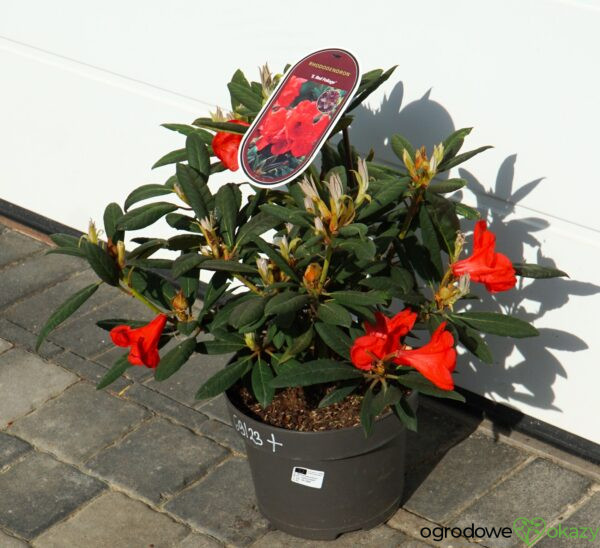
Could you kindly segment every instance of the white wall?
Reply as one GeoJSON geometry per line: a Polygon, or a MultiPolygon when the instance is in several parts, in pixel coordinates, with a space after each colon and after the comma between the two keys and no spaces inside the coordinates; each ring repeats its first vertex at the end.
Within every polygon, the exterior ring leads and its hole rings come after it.
{"type": "MultiPolygon", "coordinates": [[[[471,191],[465,199],[489,213],[502,250],[515,260],[551,257],[572,279],[530,283],[523,291],[501,295],[502,306],[534,321],[543,336],[513,343],[494,339],[495,366],[461,362],[459,384],[578,435],[600,443],[597,392],[600,381],[600,339],[595,333],[595,310],[600,309],[598,261],[600,220],[596,203],[600,197],[596,168],[600,86],[597,63],[600,46],[600,10],[593,1],[523,0],[478,2],[474,0],[403,2],[349,0],[337,4],[308,0],[294,4],[271,1],[218,3],[152,0],[85,2],[70,0],[4,0],[0,5],[0,197],[70,225],[84,229],[89,217],[100,219],[105,202],[122,199],[137,185],[166,180],[171,168],[149,171],[153,162],[169,150],[182,146],[180,137],[158,127],[161,122],[189,122],[216,104],[227,105],[226,83],[237,66],[251,74],[266,60],[275,70],[322,46],[343,46],[355,52],[365,70],[399,64],[396,75],[359,115],[352,137],[363,150],[374,143],[380,153],[386,137],[397,131],[429,146],[455,127],[476,126],[468,147],[493,144],[496,148],[467,163],[471,191]]],[[[225,173],[220,182],[235,178],[225,173]]]]}

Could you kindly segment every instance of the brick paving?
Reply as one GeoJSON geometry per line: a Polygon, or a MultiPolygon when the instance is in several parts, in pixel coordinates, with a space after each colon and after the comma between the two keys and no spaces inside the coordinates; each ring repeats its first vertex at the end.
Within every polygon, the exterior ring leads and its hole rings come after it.
{"type": "MultiPolygon", "coordinates": [[[[476,546],[470,538],[423,539],[422,528],[482,526],[511,527],[515,517],[543,517],[549,527],[600,527],[600,468],[519,434],[499,435],[491,425],[448,410],[435,401],[423,401],[419,413],[420,435],[410,435],[405,504],[387,523],[371,530],[349,533],[329,543],[298,540],[272,528],[257,510],[242,440],[229,424],[222,398],[198,403],[192,396],[201,382],[225,364],[227,356],[196,357],[175,376],[162,384],[153,380],[150,370],[135,368],[104,391],[96,392],[94,385],[124,350],[112,348],[106,332],[94,326],[97,319],[113,317],[151,318],[138,303],[102,287],[92,300],[54,333],[38,355],[32,352],[38,330],[54,307],[94,278],[84,263],[73,257],[46,255],[47,245],[0,223],[0,548],[32,546],[38,548],[172,547],[189,548],[228,546],[281,547],[360,546],[416,548],[431,546],[457,547],[476,546]]],[[[542,537],[533,543],[539,547],[587,546],[589,541],[542,537]]],[[[480,538],[476,544],[490,548],[526,545],[513,534],[509,539],[480,538]]]]}

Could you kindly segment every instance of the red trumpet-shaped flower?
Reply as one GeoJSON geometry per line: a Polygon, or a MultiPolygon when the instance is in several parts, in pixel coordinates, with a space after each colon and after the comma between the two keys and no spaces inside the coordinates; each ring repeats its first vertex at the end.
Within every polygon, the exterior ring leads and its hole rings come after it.
{"type": "Polygon", "coordinates": [[[164,314],[160,314],[156,318],[146,325],[137,329],[133,329],[129,326],[125,325],[120,325],[113,328],[110,332],[111,338],[115,345],[122,347],[131,347],[129,352],[128,361],[133,365],[144,365],[150,368],[155,368],[159,365],[160,358],[158,350],[158,344],[166,323],[168,317],[164,314]]]}
{"type": "Polygon", "coordinates": [[[459,277],[468,274],[472,281],[484,283],[487,290],[491,292],[505,291],[513,288],[516,283],[515,271],[509,258],[503,254],[495,252],[495,235],[487,229],[486,220],[477,221],[474,232],[473,252],[469,258],[455,262],[452,266],[453,276],[459,277]]]}
{"type": "Polygon", "coordinates": [[[411,366],[438,387],[444,390],[452,390],[454,385],[451,373],[454,369],[456,365],[456,351],[454,347],[454,337],[450,332],[445,330],[446,322],[442,322],[432,335],[430,342],[421,348],[408,350],[406,349],[400,349],[396,351],[396,356],[393,361],[399,365],[411,366]]]}
{"type": "MultiPolygon", "coordinates": [[[[212,147],[215,154],[225,166],[228,170],[235,171],[239,168],[238,159],[238,151],[240,143],[242,139],[242,135],[240,134],[224,132],[217,132],[212,141],[212,147]]],[[[232,119],[227,122],[245,126],[249,126],[248,123],[238,120],[232,119]]]]}

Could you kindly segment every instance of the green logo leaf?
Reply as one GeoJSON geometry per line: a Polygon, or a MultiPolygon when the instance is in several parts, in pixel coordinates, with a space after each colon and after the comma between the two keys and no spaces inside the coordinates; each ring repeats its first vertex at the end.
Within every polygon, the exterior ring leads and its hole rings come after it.
{"type": "Polygon", "coordinates": [[[518,537],[522,539],[528,546],[532,545],[534,541],[544,536],[546,531],[546,521],[542,518],[538,517],[531,519],[531,520],[523,517],[519,517],[513,521],[513,529],[518,537]]]}

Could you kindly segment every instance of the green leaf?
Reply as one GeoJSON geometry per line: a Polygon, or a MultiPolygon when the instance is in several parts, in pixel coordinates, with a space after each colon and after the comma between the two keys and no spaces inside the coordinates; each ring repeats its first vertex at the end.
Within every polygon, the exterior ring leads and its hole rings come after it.
{"type": "Polygon", "coordinates": [[[245,326],[251,325],[261,319],[263,316],[267,299],[260,296],[257,296],[239,304],[231,311],[229,322],[234,328],[239,329],[245,326]]]}
{"type": "Polygon", "coordinates": [[[59,247],[64,247],[79,248],[81,238],[73,236],[68,234],[60,233],[57,233],[50,235],[50,239],[59,247]]]}
{"type": "Polygon", "coordinates": [[[119,282],[119,270],[115,262],[104,249],[99,246],[86,241],[87,242],[83,242],[82,248],[85,253],[86,259],[94,271],[101,280],[113,286],[118,286],[119,282]]]}
{"type": "Polygon", "coordinates": [[[110,369],[102,378],[96,385],[96,389],[100,390],[104,388],[109,385],[120,377],[131,365],[128,360],[128,354],[125,354],[116,360],[112,367],[110,369]]]}
{"type": "Polygon", "coordinates": [[[401,389],[393,385],[387,385],[386,387],[382,387],[378,393],[373,397],[372,409],[375,418],[379,415],[389,406],[394,406],[401,400],[403,393],[401,389]]]}
{"type": "Polygon", "coordinates": [[[197,392],[195,398],[198,399],[208,399],[220,394],[229,388],[250,370],[251,364],[250,360],[251,356],[246,356],[228,365],[208,379],[200,388],[197,392]]]}
{"type": "Polygon", "coordinates": [[[338,248],[350,252],[360,261],[373,261],[377,250],[373,241],[369,239],[363,240],[356,238],[350,238],[352,239],[335,240],[334,245],[338,248]]]}
{"type": "Polygon", "coordinates": [[[387,81],[396,68],[396,65],[384,72],[376,76],[375,77],[376,72],[374,71],[367,73],[369,75],[366,80],[364,74],[361,80],[361,84],[360,84],[356,95],[345,112],[349,112],[357,107],[372,93],[382,84],[387,81]]]}
{"type": "Polygon", "coordinates": [[[256,236],[251,239],[258,247],[260,251],[267,255],[278,267],[282,271],[293,279],[298,282],[300,281],[298,275],[281,255],[266,242],[261,237],[256,236]]]}
{"type": "Polygon", "coordinates": [[[385,208],[391,205],[395,206],[400,202],[403,195],[408,188],[408,178],[387,179],[380,190],[372,196],[371,202],[367,205],[359,208],[358,220],[364,220],[378,213],[385,208]]]}
{"type": "Polygon", "coordinates": [[[398,381],[401,384],[429,396],[452,399],[463,402],[466,400],[462,395],[455,391],[443,390],[439,388],[426,379],[420,374],[414,371],[412,371],[399,376],[398,381]]]}
{"type": "Polygon", "coordinates": [[[185,124],[171,123],[164,123],[166,124],[161,124],[161,126],[172,131],[175,131],[187,137],[188,136],[193,133],[198,134],[202,139],[205,144],[210,147],[214,136],[209,132],[190,125],[185,124]]]}
{"type": "Polygon", "coordinates": [[[227,273],[222,272],[218,272],[213,274],[209,283],[208,283],[204,292],[203,301],[203,306],[202,311],[203,313],[209,310],[224,294],[228,287],[228,277],[227,273]]]}
{"type": "Polygon", "coordinates": [[[467,182],[465,179],[455,178],[442,181],[434,182],[430,184],[428,188],[429,192],[436,193],[447,193],[455,191],[466,186],[467,182]]]}
{"type": "Polygon", "coordinates": [[[99,286],[99,282],[88,286],[82,289],[71,296],[58,307],[50,316],[42,328],[37,338],[35,349],[37,351],[49,333],[69,317],[79,308],[95,293],[99,286]]]}
{"type": "Polygon", "coordinates": [[[129,211],[118,220],[117,228],[123,230],[136,230],[144,228],[152,224],[165,215],[178,209],[178,206],[165,202],[156,202],[139,207],[129,211]]]}
{"type": "Polygon", "coordinates": [[[241,203],[241,193],[237,184],[229,183],[220,187],[215,198],[215,202],[218,212],[220,230],[225,242],[230,249],[234,246],[235,238],[235,233],[237,226],[237,218],[241,203]]]}
{"type": "Polygon", "coordinates": [[[342,401],[353,392],[356,390],[358,384],[354,383],[336,389],[328,393],[318,404],[318,408],[322,408],[342,401]]]}
{"type": "Polygon", "coordinates": [[[86,259],[85,252],[81,249],[73,247],[60,247],[58,248],[51,248],[46,251],[45,254],[61,254],[73,256],[86,259]]]}
{"type": "Polygon", "coordinates": [[[122,325],[127,325],[133,328],[137,328],[145,326],[149,322],[145,321],[131,320],[123,318],[111,318],[97,321],[96,325],[102,329],[109,331],[113,329],[114,327],[122,325]]]}
{"type": "Polygon", "coordinates": [[[201,267],[206,270],[221,271],[235,273],[243,273],[256,274],[257,272],[256,268],[249,265],[230,260],[214,259],[210,259],[203,262],[201,267]]]}
{"type": "Polygon", "coordinates": [[[419,211],[419,222],[421,230],[421,235],[423,243],[428,252],[431,262],[435,269],[438,277],[438,280],[442,278],[444,271],[441,258],[441,252],[438,241],[437,235],[428,211],[426,207],[421,207],[419,211]]]}
{"type": "Polygon", "coordinates": [[[443,141],[444,151],[444,155],[442,161],[442,163],[451,159],[454,158],[462,146],[464,141],[465,137],[470,134],[472,128],[463,128],[454,132],[443,141]]]}
{"type": "Polygon", "coordinates": [[[209,208],[203,196],[203,191],[206,192],[206,177],[205,179],[190,167],[183,164],[177,164],[176,171],[178,182],[184,194],[195,213],[198,219],[203,219],[209,216],[209,208]]]}
{"type": "Polygon", "coordinates": [[[178,371],[183,364],[186,363],[195,350],[196,345],[196,341],[194,337],[186,339],[170,350],[166,355],[162,357],[157,368],[156,368],[154,377],[157,381],[161,381],[165,380],[178,371]]]}
{"type": "Polygon", "coordinates": [[[481,214],[475,209],[471,207],[461,203],[455,201],[455,207],[456,213],[470,220],[476,220],[481,218],[481,214]]]}
{"type": "Polygon", "coordinates": [[[261,210],[273,217],[275,217],[281,221],[290,223],[308,228],[314,227],[308,217],[308,214],[298,209],[294,209],[288,208],[274,204],[264,204],[260,206],[261,210]]]}
{"type": "Polygon", "coordinates": [[[484,362],[489,364],[493,364],[493,357],[488,345],[486,343],[477,332],[464,323],[456,323],[452,322],[457,331],[460,342],[473,354],[484,362]]]}
{"type": "Polygon", "coordinates": [[[178,230],[183,230],[192,232],[200,234],[201,232],[200,228],[197,221],[193,217],[189,217],[185,215],[178,213],[170,213],[166,215],[165,219],[167,223],[170,226],[178,230]]]}
{"type": "Polygon", "coordinates": [[[399,419],[400,419],[407,429],[417,433],[417,417],[415,412],[404,395],[399,402],[394,405],[394,410],[399,419]]]}
{"type": "Polygon", "coordinates": [[[233,340],[217,340],[200,342],[197,346],[197,351],[204,354],[212,355],[227,354],[239,351],[246,346],[243,339],[237,342],[233,340]]]}
{"type": "Polygon", "coordinates": [[[326,302],[324,303],[320,303],[317,310],[317,317],[327,324],[339,325],[349,328],[352,322],[352,317],[346,308],[333,302],[326,302]]]}
{"type": "Polygon", "coordinates": [[[559,277],[569,277],[567,273],[558,269],[551,267],[546,267],[541,265],[528,263],[513,263],[516,274],[522,277],[541,279],[559,277]]]}
{"type": "Polygon", "coordinates": [[[210,157],[205,143],[201,136],[196,133],[191,133],[186,140],[186,148],[188,165],[200,172],[206,181],[210,174],[210,157]]]}
{"type": "Polygon", "coordinates": [[[228,88],[231,96],[253,113],[259,112],[262,107],[262,99],[254,93],[251,89],[233,81],[228,83],[228,88]]]}
{"type": "Polygon", "coordinates": [[[502,336],[508,336],[518,338],[524,338],[538,335],[540,333],[530,324],[517,318],[511,316],[498,313],[482,312],[465,312],[457,314],[451,313],[447,315],[451,318],[467,324],[474,329],[482,332],[502,336]]]}
{"type": "Polygon", "coordinates": [[[116,243],[124,238],[123,232],[117,229],[117,222],[123,214],[121,207],[116,203],[113,202],[107,205],[104,211],[103,222],[106,236],[111,239],[113,243],[116,243]]]}
{"type": "Polygon", "coordinates": [[[172,237],[168,239],[167,245],[169,250],[178,251],[187,251],[191,249],[196,249],[200,248],[204,240],[202,236],[195,234],[181,234],[172,237]]]}
{"type": "Polygon", "coordinates": [[[252,390],[256,399],[263,408],[267,407],[271,402],[275,393],[275,390],[270,383],[274,377],[272,370],[269,364],[259,358],[256,365],[253,367],[251,376],[252,390]]]}
{"type": "Polygon", "coordinates": [[[173,277],[177,279],[189,271],[199,266],[208,259],[205,257],[195,252],[191,252],[182,255],[175,260],[171,269],[173,277]]]}
{"type": "Polygon", "coordinates": [[[310,302],[310,297],[307,295],[298,295],[290,292],[286,292],[277,295],[268,302],[265,308],[265,315],[284,315],[293,313],[301,309],[310,302]]]}
{"type": "Polygon", "coordinates": [[[240,247],[250,236],[258,236],[280,224],[282,222],[277,218],[263,212],[259,212],[251,218],[248,222],[241,226],[238,232],[236,240],[236,246],[240,247]]]}
{"type": "Polygon", "coordinates": [[[311,344],[313,340],[314,336],[314,332],[312,327],[300,335],[294,338],[293,342],[290,347],[286,350],[279,360],[279,365],[287,361],[303,351],[308,348],[311,344]]]}
{"type": "Polygon", "coordinates": [[[476,155],[488,149],[493,148],[492,146],[483,146],[468,152],[458,155],[451,159],[442,162],[438,169],[438,172],[446,171],[466,161],[476,155]]]}
{"type": "Polygon", "coordinates": [[[400,160],[403,161],[404,149],[408,152],[411,158],[415,158],[415,152],[414,148],[408,140],[399,134],[396,134],[391,137],[391,146],[393,151],[400,160]]]}
{"type": "Polygon", "coordinates": [[[373,390],[369,388],[364,395],[363,400],[361,405],[360,416],[361,423],[363,427],[366,436],[369,436],[372,430],[373,423],[376,416],[373,408],[374,396],[373,390]]]}
{"type": "Polygon", "coordinates": [[[348,335],[343,330],[336,326],[320,322],[314,323],[314,326],[316,331],[325,344],[340,356],[346,359],[350,359],[350,350],[352,346],[352,341],[348,335]]]}
{"type": "Polygon", "coordinates": [[[174,191],[164,185],[156,184],[149,184],[138,187],[127,196],[124,205],[125,212],[134,204],[147,199],[172,193],[174,191]]]}
{"type": "Polygon", "coordinates": [[[128,253],[127,255],[128,263],[130,259],[140,258],[147,258],[160,249],[166,248],[167,244],[166,240],[158,239],[150,239],[137,247],[128,253]]]}
{"type": "Polygon", "coordinates": [[[239,134],[244,135],[248,128],[249,127],[238,124],[227,122],[216,122],[209,118],[198,118],[192,123],[196,126],[204,127],[210,129],[220,132],[239,134]]]}
{"type": "Polygon", "coordinates": [[[303,363],[297,362],[289,362],[275,378],[270,383],[273,388],[304,386],[362,377],[362,373],[350,364],[333,360],[320,359],[303,363]]]}
{"type": "Polygon", "coordinates": [[[166,165],[172,164],[180,162],[187,161],[187,151],[184,147],[184,149],[180,149],[170,152],[158,160],[152,167],[152,169],[166,165]]]}
{"type": "Polygon", "coordinates": [[[336,291],[329,294],[328,297],[343,305],[352,306],[369,306],[386,303],[388,299],[387,295],[381,291],[372,290],[367,292],[355,291],[336,291]]]}

